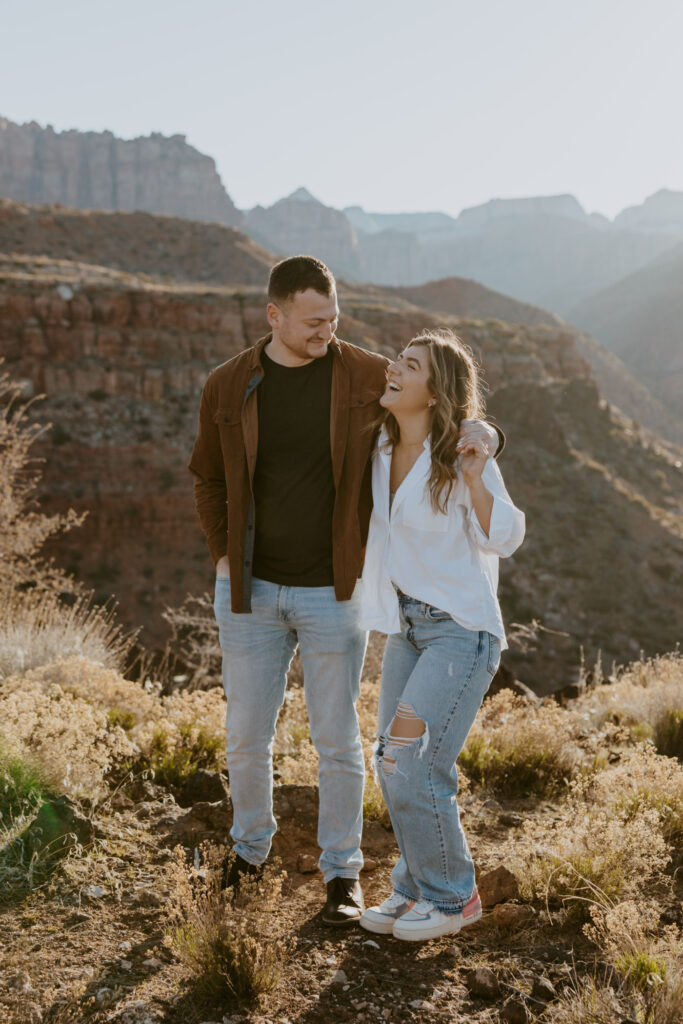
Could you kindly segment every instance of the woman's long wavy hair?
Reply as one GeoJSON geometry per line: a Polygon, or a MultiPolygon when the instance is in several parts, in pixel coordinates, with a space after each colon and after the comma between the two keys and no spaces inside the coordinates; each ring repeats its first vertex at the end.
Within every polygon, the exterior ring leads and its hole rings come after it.
{"type": "MultiPolygon", "coordinates": [[[[420,346],[428,349],[430,372],[428,387],[436,401],[433,411],[431,426],[431,471],[428,483],[432,507],[435,512],[446,513],[448,500],[457,477],[455,464],[458,453],[456,448],[462,419],[483,418],[485,411],[483,388],[478,366],[471,350],[455,333],[448,329],[424,330],[409,342],[406,348],[420,346]]],[[[399,424],[388,409],[382,419],[388,435],[387,447],[393,447],[400,439],[399,424]]]]}

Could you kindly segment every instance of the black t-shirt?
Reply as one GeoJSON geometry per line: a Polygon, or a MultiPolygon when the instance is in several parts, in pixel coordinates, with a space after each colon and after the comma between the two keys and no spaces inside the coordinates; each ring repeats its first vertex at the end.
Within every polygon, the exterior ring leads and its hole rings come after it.
{"type": "Polygon", "coordinates": [[[335,494],[330,447],[330,420],[333,355],[329,349],[326,355],[300,367],[284,367],[262,353],[264,376],[257,389],[258,405],[258,451],[253,484],[255,501],[255,544],[253,562],[253,576],[276,584],[313,587],[333,585],[332,542],[332,518],[335,494]]]}

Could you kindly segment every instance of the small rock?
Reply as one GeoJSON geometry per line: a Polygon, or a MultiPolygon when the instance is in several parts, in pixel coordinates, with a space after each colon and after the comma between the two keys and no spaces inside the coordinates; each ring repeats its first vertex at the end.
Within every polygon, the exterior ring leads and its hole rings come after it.
{"type": "Polygon", "coordinates": [[[558,702],[563,704],[567,701],[576,699],[582,696],[586,690],[586,686],[585,681],[580,680],[566,685],[557,690],[552,692],[549,696],[558,702]]]}
{"type": "Polygon", "coordinates": [[[185,808],[200,802],[206,802],[213,803],[224,800],[229,794],[227,783],[220,772],[203,769],[198,769],[185,781],[178,795],[178,803],[185,808]]]}
{"type": "Polygon", "coordinates": [[[308,854],[300,854],[297,859],[297,869],[299,873],[306,874],[317,872],[317,862],[316,858],[308,854]]]}
{"type": "Polygon", "coordinates": [[[111,807],[118,810],[124,810],[133,808],[135,805],[133,800],[132,800],[122,792],[118,791],[111,799],[111,807]]]}
{"type": "Polygon", "coordinates": [[[341,969],[336,971],[333,975],[331,979],[331,984],[337,984],[342,985],[348,983],[348,978],[345,972],[341,969]]]}
{"type": "Polygon", "coordinates": [[[524,820],[523,816],[515,812],[504,812],[499,815],[498,820],[501,825],[508,827],[514,827],[523,825],[524,820]]]}
{"type": "Polygon", "coordinates": [[[557,998],[557,992],[552,982],[546,976],[541,976],[534,979],[532,989],[532,996],[545,1002],[548,1002],[557,998]]]}
{"type": "Polygon", "coordinates": [[[162,966],[161,961],[153,957],[151,957],[143,961],[143,966],[151,968],[157,968],[162,966]]]}
{"type": "Polygon", "coordinates": [[[67,796],[60,796],[43,804],[37,816],[31,824],[21,835],[19,839],[30,857],[47,846],[51,857],[57,857],[66,853],[77,843],[87,845],[93,840],[94,828],[92,821],[84,816],[67,796]]]}
{"type": "Polygon", "coordinates": [[[91,885],[83,887],[81,894],[91,901],[96,901],[102,899],[107,893],[107,889],[99,885],[91,885]]]}
{"type": "Polygon", "coordinates": [[[119,950],[126,952],[130,951],[132,948],[132,943],[128,940],[123,940],[118,946],[119,950]]]}
{"type": "Polygon", "coordinates": [[[72,927],[78,924],[87,922],[91,919],[90,915],[83,911],[79,910],[72,913],[64,922],[66,927],[72,927]]]}
{"type": "Polygon", "coordinates": [[[376,949],[380,949],[379,944],[372,940],[367,940],[362,943],[364,947],[376,949]]]}
{"type": "Polygon", "coordinates": [[[128,972],[132,970],[132,962],[125,960],[120,960],[119,965],[120,969],[128,972]]]}
{"type": "Polygon", "coordinates": [[[112,989],[107,987],[102,987],[97,991],[96,995],[96,999],[98,1003],[103,1004],[110,1002],[114,994],[112,989]]]}
{"type": "Polygon", "coordinates": [[[503,865],[484,874],[477,879],[477,886],[483,906],[491,907],[506,900],[517,899],[519,895],[518,883],[513,873],[503,865]]]}
{"type": "Polygon", "coordinates": [[[166,793],[164,788],[154,783],[148,779],[143,779],[138,777],[134,781],[128,788],[128,792],[134,801],[155,801],[161,799],[166,793]]]}
{"type": "Polygon", "coordinates": [[[464,977],[465,984],[471,995],[490,1000],[497,998],[500,994],[500,989],[498,981],[495,974],[490,968],[484,966],[480,966],[466,971],[464,977]]]}
{"type": "Polygon", "coordinates": [[[533,919],[534,915],[532,908],[527,905],[523,905],[511,903],[502,903],[495,906],[493,912],[493,918],[495,923],[501,928],[510,928],[521,927],[527,924],[533,919]]]}
{"type": "Polygon", "coordinates": [[[163,901],[161,896],[156,892],[149,890],[144,890],[137,893],[132,903],[136,906],[147,907],[158,907],[162,905],[163,901]]]}
{"type": "Polygon", "coordinates": [[[505,1003],[500,1011],[500,1019],[508,1024],[526,1024],[530,1020],[528,1011],[524,1003],[518,999],[511,998],[505,1003]]]}
{"type": "Polygon", "coordinates": [[[482,803],[482,807],[488,810],[497,812],[502,810],[501,804],[494,798],[488,798],[482,803]]]}
{"type": "Polygon", "coordinates": [[[372,872],[376,870],[378,866],[378,862],[371,858],[366,858],[363,866],[360,870],[364,873],[372,872]]]}
{"type": "Polygon", "coordinates": [[[32,985],[30,975],[25,971],[21,971],[11,978],[8,983],[11,988],[21,993],[26,994],[32,991],[32,985]]]}

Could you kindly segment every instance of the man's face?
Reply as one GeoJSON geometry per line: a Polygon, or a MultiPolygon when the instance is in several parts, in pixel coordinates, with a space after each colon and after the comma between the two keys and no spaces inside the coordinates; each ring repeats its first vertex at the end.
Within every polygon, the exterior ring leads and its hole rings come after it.
{"type": "Polygon", "coordinates": [[[325,356],[336,331],[339,315],[336,292],[326,296],[310,288],[305,291],[298,292],[280,306],[269,302],[267,309],[268,320],[273,331],[273,349],[291,365],[300,365],[325,356]]]}

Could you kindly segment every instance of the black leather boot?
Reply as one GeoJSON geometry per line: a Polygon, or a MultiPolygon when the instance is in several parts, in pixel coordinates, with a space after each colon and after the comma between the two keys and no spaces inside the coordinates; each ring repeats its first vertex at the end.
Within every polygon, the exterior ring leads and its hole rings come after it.
{"type": "Polygon", "coordinates": [[[344,927],[357,923],[364,909],[364,902],[359,880],[340,877],[335,877],[327,883],[327,901],[322,912],[321,919],[327,926],[344,927]]]}
{"type": "Polygon", "coordinates": [[[235,854],[231,854],[224,860],[222,879],[222,888],[232,888],[235,893],[239,890],[241,879],[245,876],[260,878],[263,872],[263,865],[254,865],[235,854]]]}

